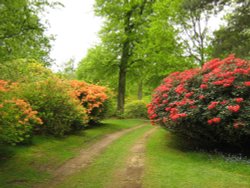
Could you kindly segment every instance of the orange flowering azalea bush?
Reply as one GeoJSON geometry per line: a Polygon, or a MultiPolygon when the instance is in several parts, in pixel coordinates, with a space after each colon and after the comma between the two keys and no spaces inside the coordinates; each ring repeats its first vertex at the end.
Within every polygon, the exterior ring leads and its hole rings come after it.
{"type": "Polygon", "coordinates": [[[56,77],[51,77],[47,79],[40,81],[29,83],[20,84],[20,85],[16,91],[16,94],[28,101],[31,105],[34,110],[38,111],[38,116],[43,120],[43,125],[36,127],[35,131],[38,133],[53,134],[51,135],[61,136],[75,130],[84,128],[86,125],[88,117],[87,116],[87,110],[81,106],[80,102],[71,96],[72,89],[69,84],[65,81],[56,77]]]}
{"type": "Polygon", "coordinates": [[[158,123],[166,127],[171,131],[188,139],[194,140],[211,145],[231,145],[240,147],[244,147],[250,144],[250,61],[239,59],[231,55],[223,60],[215,59],[204,64],[202,68],[173,73],[164,79],[161,85],[155,91],[152,101],[148,106],[148,113],[152,123],[158,123]]]}
{"type": "Polygon", "coordinates": [[[78,81],[72,81],[61,79],[44,68],[36,64],[30,64],[28,67],[31,72],[24,76],[22,71],[15,78],[11,79],[12,83],[4,80],[0,80],[0,142],[9,143],[13,144],[26,141],[32,134],[49,134],[57,136],[61,136],[84,128],[91,122],[96,122],[104,117],[107,110],[108,99],[107,90],[105,87],[99,86],[78,81]]]}
{"type": "Polygon", "coordinates": [[[32,134],[32,129],[33,131],[34,126],[43,124],[42,123],[42,121],[37,115],[38,112],[33,110],[30,105],[30,104],[25,101],[21,99],[17,99],[13,98],[12,94],[12,90],[15,85],[16,84],[10,84],[6,81],[2,80],[0,80],[0,142],[3,143],[7,143],[14,144],[18,143],[23,142],[29,139],[32,134]]]}
{"type": "Polygon", "coordinates": [[[83,107],[85,108],[89,119],[89,122],[95,122],[103,118],[104,117],[108,107],[108,91],[106,87],[90,84],[87,83],[82,81],[73,80],[69,82],[72,88],[73,89],[71,94],[72,96],[73,97],[78,99],[83,107]]]}

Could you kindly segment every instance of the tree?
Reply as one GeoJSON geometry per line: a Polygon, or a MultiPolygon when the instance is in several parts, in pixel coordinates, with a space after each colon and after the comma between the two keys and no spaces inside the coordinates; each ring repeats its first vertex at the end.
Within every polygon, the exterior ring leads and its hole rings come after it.
{"type": "Polygon", "coordinates": [[[201,67],[208,57],[208,47],[210,43],[210,36],[211,32],[209,30],[208,26],[208,22],[212,14],[212,6],[210,5],[211,1],[201,0],[183,0],[180,5],[178,13],[177,25],[181,32],[181,41],[185,46],[186,49],[185,52],[188,56],[193,58],[201,67]]]}
{"type": "Polygon", "coordinates": [[[131,58],[134,53],[134,47],[137,42],[137,39],[140,39],[142,25],[147,21],[147,19],[152,11],[152,4],[155,2],[152,0],[142,0],[132,1],[126,0],[122,1],[118,0],[114,1],[96,0],[95,9],[97,15],[102,16],[106,19],[105,24],[101,32],[102,43],[103,42],[105,46],[108,46],[108,49],[112,50],[113,52],[119,60],[118,69],[119,67],[118,91],[117,110],[123,113],[124,109],[125,98],[126,84],[126,79],[127,71],[128,67],[135,63],[131,58]]]}
{"type": "Polygon", "coordinates": [[[231,2],[231,7],[235,7],[233,12],[227,15],[226,20],[227,24],[219,29],[214,34],[215,37],[212,42],[212,56],[217,57],[224,57],[228,54],[233,53],[237,55],[237,57],[239,57],[249,59],[250,57],[250,21],[249,23],[250,17],[250,1],[242,1],[242,0],[235,3],[231,2]]]}
{"type": "Polygon", "coordinates": [[[71,80],[76,79],[76,75],[75,60],[74,58],[71,58],[61,66],[61,69],[57,74],[64,78],[69,79],[71,80]]]}
{"type": "MultiPolygon", "coordinates": [[[[189,34],[192,42],[197,41],[199,45],[197,45],[200,56],[201,58],[203,53],[205,56],[216,57],[224,57],[231,53],[233,53],[242,58],[250,58],[250,21],[249,23],[250,15],[250,1],[248,0],[198,0],[184,0],[183,3],[184,11],[191,12],[186,15],[197,15],[193,18],[189,16],[193,24],[190,28],[192,29],[194,34],[189,34]],[[214,14],[216,14],[223,11],[226,18],[225,20],[226,24],[220,27],[220,29],[214,32],[214,34],[209,40],[205,38],[208,32],[208,28],[204,27],[204,32],[195,31],[195,26],[200,25],[197,18],[203,15],[208,18],[214,14]],[[202,41],[204,41],[206,45],[202,45],[202,41]],[[202,46],[205,46],[204,50],[202,50],[202,46]]],[[[190,54],[193,54],[194,50],[189,47],[190,54]]],[[[186,23],[185,20],[183,25],[185,29],[186,23]]],[[[191,47],[196,46],[194,43],[191,47]]]]}
{"type": "Polygon", "coordinates": [[[51,37],[45,35],[46,26],[44,25],[38,15],[43,11],[45,7],[49,6],[53,6],[56,4],[40,0],[1,0],[0,3],[0,62],[3,63],[3,62],[15,59],[22,58],[34,59],[45,63],[48,65],[50,61],[49,54],[51,48],[50,43],[51,37]]]}
{"type": "Polygon", "coordinates": [[[100,33],[102,41],[101,44],[89,50],[87,55],[81,62],[77,70],[78,78],[93,82],[98,82],[107,85],[112,85],[117,84],[118,95],[117,106],[118,111],[123,112],[125,93],[126,89],[129,93],[137,92],[138,99],[142,99],[143,93],[148,92],[150,95],[153,88],[160,83],[163,78],[172,71],[182,70],[191,66],[190,59],[183,55],[183,46],[178,41],[177,35],[178,31],[173,26],[173,20],[176,15],[176,9],[182,0],[170,1],[171,0],[157,1],[142,0],[134,1],[102,1],[98,0],[96,3],[96,9],[97,15],[102,16],[106,18],[104,26],[100,33]],[[130,83],[127,87],[126,82],[130,83]]]}
{"type": "Polygon", "coordinates": [[[163,1],[156,1],[153,5],[152,14],[147,18],[148,20],[147,24],[143,24],[142,36],[135,46],[134,54],[131,58],[135,63],[128,68],[128,75],[130,79],[133,79],[133,83],[137,85],[137,95],[139,100],[142,99],[142,94],[144,93],[151,94],[151,92],[162,80],[165,76],[174,71],[180,71],[189,68],[193,67],[193,65],[190,61],[190,59],[184,55],[183,45],[179,41],[178,37],[179,31],[173,26],[177,23],[174,23],[178,14],[178,9],[181,3],[181,0],[169,1],[171,0],[165,0],[163,1]]]}
{"type": "Polygon", "coordinates": [[[86,81],[90,83],[98,83],[102,85],[106,85],[110,87],[112,86],[114,90],[117,89],[116,84],[117,86],[117,81],[118,77],[117,76],[118,70],[119,60],[117,60],[116,54],[112,53],[112,50],[108,50],[101,44],[89,49],[87,54],[86,57],[81,60],[77,68],[76,73],[78,79],[86,81]]]}

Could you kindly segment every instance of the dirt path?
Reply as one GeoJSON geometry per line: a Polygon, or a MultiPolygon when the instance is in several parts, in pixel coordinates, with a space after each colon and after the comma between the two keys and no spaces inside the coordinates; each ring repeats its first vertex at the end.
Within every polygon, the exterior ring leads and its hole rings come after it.
{"type": "Polygon", "coordinates": [[[64,164],[60,167],[54,172],[54,178],[50,181],[45,184],[43,184],[35,186],[37,188],[50,188],[54,187],[61,182],[68,176],[81,170],[89,165],[93,161],[95,157],[102,153],[111,143],[125,134],[145,126],[145,124],[141,124],[143,125],[136,126],[132,128],[124,130],[107,135],[102,139],[93,144],[89,147],[85,149],[80,152],[79,156],[76,157],[71,159],[64,164]]]}
{"type": "Polygon", "coordinates": [[[111,185],[108,186],[108,188],[141,188],[142,184],[141,180],[143,175],[144,168],[145,148],[146,141],[150,136],[153,132],[155,132],[157,128],[153,128],[145,133],[132,147],[130,150],[129,157],[126,162],[126,165],[124,169],[119,169],[115,174],[114,180],[111,185]]]}

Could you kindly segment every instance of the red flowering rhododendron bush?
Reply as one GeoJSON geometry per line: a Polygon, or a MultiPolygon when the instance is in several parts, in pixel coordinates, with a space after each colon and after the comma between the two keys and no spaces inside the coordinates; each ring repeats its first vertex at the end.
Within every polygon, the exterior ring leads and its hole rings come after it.
{"type": "Polygon", "coordinates": [[[40,125],[43,123],[42,121],[37,115],[38,112],[33,110],[30,105],[30,104],[23,100],[14,98],[12,94],[12,89],[17,85],[15,84],[10,84],[6,81],[2,80],[0,80],[0,143],[4,142],[5,143],[15,144],[18,143],[25,141],[31,136],[33,128],[36,125],[40,125]]]}
{"type": "Polygon", "coordinates": [[[173,73],[164,79],[161,85],[155,91],[152,101],[148,106],[148,113],[152,123],[157,123],[166,127],[171,131],[188,139],[196,140],[200,142],[214,145],[219,144],[225,144],[243,147],[250,143],[250,61],[239,59],[231,55],[223,60],[215,59],[204,64],[202,68],[173,73]]]}
{"type": "Polygon", "coordinates": [[[89,121],[93,121],[95,122],[103,118],[107,109],[108,91],[106,87],[90,84],[87,83],[82,81],[73,80],[69,82],[73,90],[71,94],[71,95],[79,100],[82,105],[86,110],[89,120],[89,121]]]}

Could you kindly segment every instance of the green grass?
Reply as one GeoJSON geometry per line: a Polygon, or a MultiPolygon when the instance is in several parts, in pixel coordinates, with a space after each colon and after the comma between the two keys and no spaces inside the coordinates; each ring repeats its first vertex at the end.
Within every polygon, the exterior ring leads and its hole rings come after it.
{"type": "Polygon", "coordinates": [[[105,135],[116,131],[129,128],[139,124],[145,123],[141,120],[107,120],[103,122],[104,124],[90,128],[80,132],[76,135],[71,135],[67,137],[63,138],[57,138],[45,136],[37,136],[33,138],[32,145],[20,146],[0,146],[0,187],[3,188],[30,187],[36,183],[43,182],[47,180],[51,177],[50,172],[55,169],[67,160],[77,155],[82,148],[86,147],[99,139],[105,135]]]}
{"type": "MultiPolygon", "coordinates": [[[[243,160],[227,160],[221,155],[214,155],[203,152],[184,150],[176,147],[176,143],[169,133],[162,129],[158,129],[149,139],[146,144],[145,173],[143,179],[143,188],[150,188],[152,187],[157,188],[166,187],[177,188],[181,187],[188,188],[245,188],[250,187],[250,164],[243,160]]],[[[48,180],[51,178],[51,172],[67,160],[79,154],[80,149],[84,148],[100,139],[106,134],[125,129],[144,123],[146,122],[142,120],[119,120],[114,119],[104,121],[103,125],[96,126],[64,138],[57,138],[41,136],[34,137],[32,145],[0,147],[0,188],[27,188],[48,180]]],[[[99,188],[112,185],[117,169],[125,168],[125,163],[129,153],[128,151],[138,138],[145,132],[151,128],[151,126],[145,126],[128,133],[112,143],[103,153],[96,158],[90,166],[66,179],[59,187],[82,187],[86,188],[90,187],[99,188]]]]}
{"type": "Polygon", "coordinates": [[[125,161],[129,154],[129,150],[138,138],[143,135],[143,133],[152,128],[150,125],[148,125],[133,131],[125,135],[119,139],[115,141],[106,149],[104,153],[97,157],[97,159],[86,169],[78,173],[73,175],[57,186],[63,188],[68,188],[72,187],[77,188],[102,188],[113,184],[114,173],[115,173],[117,169],[122,169],[125,165],[125,161]]]}
{"type": "Polygon", "coordinates": [[[165,187],[178,188],[182,187],[187,188],[239,188],[237,187],[244,188],[250,187],[250,165],[243,161],[229,161],[218,155],[212,155],[207,153],[190,151],[182,151],[173,146],[172,140],[169,133],[162,129],[159,129],[147,142],[145,174],[143,180],[143,187],[148,188],[154,187],[157,188],[165,187]]]}

